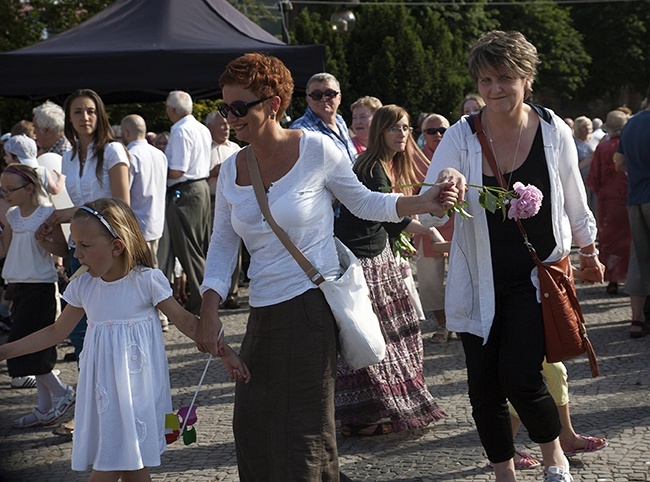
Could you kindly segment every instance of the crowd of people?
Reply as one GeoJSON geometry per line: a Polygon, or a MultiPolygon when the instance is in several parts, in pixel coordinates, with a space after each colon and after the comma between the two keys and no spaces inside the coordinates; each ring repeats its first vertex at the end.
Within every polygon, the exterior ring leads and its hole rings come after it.
{"type": "Polygon", "coordinates": [[[539,60],[536,48],[519,32],[492,31],[482,36],[469,54],[469,71],[479,92],[466,94],[453,121],[437,113],[422,113],[413,127],[407,110],[368,95],[353,101],[350,129],[338,111],[343,100],[340,83],[331,73],[315,73],[305,85],[307,110],[286,129],[280,123],[293,97],[292,75],[277,57],[249,53],[230,62],[218,82],[224,99],[202,124],[194,115],[191,95],[173,90],[165,100],[170,132],[151,133],[141,115],[129,114],[112,126],[101,96],[88,88],[73,92],[61,107],[48,101],[34,109],[32,122],[22,120],[3,141],[5,166],[0,177],[0,248],[4,257],[0,327],[9,331],[8,343],[0,347],[0,360],[6,359],[12,386],[37,388],[36,408],[12,422],[15,428],[54,425],[76,403],[74,419],[56,427],[53,432],[73,440],[72,469],[91,472],[91,481],[147,481],[165,449],[165,414],[172,412],[169,378],[162,334],[172,324],[196,343],[198,350],[220,358],[236,386],[233,428],[241,481],[345,481],[339,469],[336,441],[337,426],[344,437],[373,436],[422,428],[444,418],[453,407],[439,407],[424,377],[421,319],[437,323],[430,341],[439,344],[459,339],[465,354],[470,399],[477,430],[497,481],[516,481],[517,471],[543,466],[545,482],[573,481],[567,457],[606,448],[607,439],[576,433],[570,420],[567,367],[545,360],[542,314],[532,260],[515,221],[482,208],[478,190],[466,186],[533,184],[544,194],[536,216],[521,221],[540,260],[558,260],[577,245],[581,269],[594,269],[609,295],[629,294],[632,308],[631,338],[650,334],[646,316],[650,286],[650,194],[647,126],[650,107],[634,116],[624,105],[607,113],[605,122],[583,116],[565,119],[531,101],[539,60]],[[338,276],[335,235],[359,258],[386,342],[385,359],[356,371],[337,356],[337,325],[323,294],[294,260],[261,213],[249,168],[257,164],[273,218],[327,280],[338,276]],[[239,308],[238,288],[244,274],[249,281],[247,327],[239,354],[226,344],[219,310],[239,308]],[[55,345],[67,340],[73,347],[80,372],[75,389],[57,377],[55,345]],[[514,436],[522,424],[540,448],[541,459],[515,448],[514,436]],[[41,167],[39,155],[58,155],[60,169],[41,167]],[[491,153],[483,152],[477,133],[485,132],[491,153]],[[449,214],[460,204],[472,217],[449,214]],[[57,205],[58,194],[67,193],[69,205],[57,205]],[[243,146],[228,139],[231,128],[243,146]],[[411,268],[417,268],[417,288],[411,268]]]}

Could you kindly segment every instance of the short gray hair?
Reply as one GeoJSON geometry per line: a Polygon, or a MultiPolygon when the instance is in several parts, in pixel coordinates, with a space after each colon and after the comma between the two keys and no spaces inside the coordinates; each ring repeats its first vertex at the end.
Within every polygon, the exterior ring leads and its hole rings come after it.
{"type": "Polygon", "coordinates": [[[191,114],[193,107],[191,95],[186,92],[176,90],[178,91],[171,91],[168,96],[166,101],[167,105],[175,110],[177,114],[185,116],[191,114]]]}
{"type": "Polygon", "coordinates": [[[525,87],[525,98],[529,98],[532,94],[532,84],[537,73],[537,67],[540,62],[536,47],[526,39],[524,35],[516,30],[507,32],[494,30],[483,35],[474,46],[470,52],[468,62],[469,72],[474,81],[478,82],[479,76],[491,72],[511,75],[520,78],[524,78],[529,80],[525,87]]]}
{"type": "Polygon", "coordinates": [[[46,128],[53,132],[63,134],[64,131],[65,115],[63,108],[47,99],[46,102],[33,109],[33,116],[36,123],[40,128],[46,128]]]}
{"type": "Polygon", "coordinates": [[[338,91],[340,91],[340,84],[336,77],[329,73],[323,72],[312,75],[308,81],[306,86],[306,90],[309,91],[309,87],[310,87],[312,83],[319,82],[330,82],[335,84],[338,91]]]}
{"type": "Polygon", "coordinates": [[[205,125],[208,126],[218,117],[216,116],[221,116],[221,114],[217,111],[213,111],[208,114],[207,115],[205,119],[205,125]]]}

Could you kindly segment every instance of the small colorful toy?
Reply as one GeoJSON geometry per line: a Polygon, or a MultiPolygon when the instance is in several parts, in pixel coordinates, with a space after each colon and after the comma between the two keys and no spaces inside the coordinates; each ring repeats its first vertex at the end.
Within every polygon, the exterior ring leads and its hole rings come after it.
{"type": "MultiPolygon", "coordinates": [[[[210,354],[202,374],[190,405],[181,407],[176,414],[172,413],[166,414],[165,421],[165,428],[172,431],[165,434],[167,445],[176,441],[182,436],[184,444],[187,445],[196,442],[196,430],[194,426],[198,420],[196,414],[196,409],[195,402],[213,356],[210,354]]],[[[222,326],[217,339],[221,338],[225,328],[222,326]]]]}

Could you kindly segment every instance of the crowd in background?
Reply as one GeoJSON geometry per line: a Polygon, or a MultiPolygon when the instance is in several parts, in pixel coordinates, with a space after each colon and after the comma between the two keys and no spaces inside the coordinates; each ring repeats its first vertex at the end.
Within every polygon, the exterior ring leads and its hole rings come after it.
{"type": "MultiPolygon", "coordinates": [[[[468,93],[460,104],[457,120],[429,111],[414,116],[383,99],[366,95],[351,103],[350,128],[338,111],[344,97],[337,79],[329,73],[316,73],[306,85],[306,111],[285,130],[278,124],[291,100],[290,75],[264,56],[237,59],[220,81],[225,101],[201,123],[194,116],[191,95],[182,91],[169,92],[165,109],[171,123],[169,132],[149,132],[144,118],[132,113],[111,126],[100,96],[86,88],[73,93],[62,107],[48,101],[34,109],[32,120],[22,120],[2,137],[3,183],[0,204],[0,225],[18,232],[17,191],[36,184],[43,188],[32,194],[39,216],[32,229],[41,246],[62,236],[58,230],[70,222],[78,209],[102,198],[119,199],[130,205],[156,269],[161,268],[177,301],[199,318],[196,340],[200,350],[215,353],[223,349],[217,309],[240,309],[239,285],[250,280],[251,316],[241,355],[253,378],[238,378],[239,361],[224,362],[238,379],[234,426],[241,480],[260,480],[260,474],[274,474],[272,480],[337,480],[339,476],[334,430],[337,425],[344,436],[373,436],[425,427],[445,417],[450,407],[439,407],[424,380],[421,320],[437,323],[430,342],[439,344],[461,339],[468,361],[470,396],[479,433],[498,480],[515,480],[514,471],[545,465],[547,481],[571,481],[562,457],[606,448],[606,439],[576,434],[570,419],[567,370],[562,363],[546,363],[537,343],[521,345],[515,365],[505,376],[493,332],[503,346],[514,346],[511,306],[537,303],[524,250],[518,272],[503,260],[511,259],[518,233],[506,230],[489,214],[471,224],[455,215],[435,217],[414,209],[396,214],[395,199],[427,196],[425,183],[494,183],[494,174],[477,157],[478,177],[462,163],[479,115],[489,134],[496,159],[509,163],[502,171],[513,180],[536,179],[548,198],[567,203],[569,214],[545,206],[538,225],[527,224],[543,257],[579,244],[581,263],[601,259],[607,296],[630,295],[632,311],[631,338],[648,335],[647,246],[642,230],[647,220],[648,189],[639,157],[639,129],[624,128],[646,122],[646,109],[636,114],[625,105],[604,113],[605,120],[583,116],[560,119],[556,114],[529,102],[535,73],[536,51],[519,57],[513,71],[500,72],[485,43],[477,46],[470,63],[480,94],[468,93]],[[282,247],[268,251],[277,241],[262,221],[253,218],[256,207],[241,187],[250,185],[243,147],[229,139],[231,128],[256,154],[270,201],[308,179],[318,187],[294,193],[326,204],[319,222],[327,223],[322,239],[306,232],[307,220],[279,218],[307,247],[331,254],[328,238],[334,232],[360,259],[387,342],[387,357],[378,364],[355,371],[336,358],[333,319],[318,320],[323,343],[321,364],[305,368],[301,381],[329,379],[329,383],[310,387],[311,393],[294,394],[283,371],[297,359],[287,356],[278,361],[277,346],[260,346],[267,336],[289,351],[299,349],[280,343],[306,316],[296,302],[324,305],[308,280],[284,280],[275,263],[287,257],[282,247]],[[489,235],[494,280],[481,281],[496,297],[487,308],[492,318],[476,328],[449,306],[481,304],[465,291],[458,274],[460,262],[451,242],[469,247],[476,231],[489,235]],[[300,398],[307,423],[290,431],[270,423],[266,437],[259,437],[264,416],[258,400],[270,400],[281,414],[289,410],[277,396],[257,384],[256,373],[300,398]],[[546,139],[575,166],[535,170],[527,159],[543,159],[546,139]],[[540,445],[542,460],[512,447],[512,439],[522,422],[540,445]],[[515,93],[516,126],[499,110],[494,88],[515,93]],[[324,180],[291,177],[304,157],[324,180]],[[569,218],[578,241],[555,236],[553,227],[569,218]],[[288,319],[282,335],[264,332],[271,320],[288,319]],[[252,84],[238,69],[256,69],[268,76],[252,84]],[[256,464],[259,452],[270,454],[277,464],[256,464]],[[293,453],[278,453],[274,443],[295,445],[293,453]],[[318,198],[319,182],[324,182],[331,195],[318,198]],[[445,299],[447,282],[455,288],[453,300],[445,299]],[[554,183],[559,181],[568,194],[561,198],[554,183]],[[303,442],[307,431],[313,438],[311,445],[303,442]],[[377,204],[371,209],[363,203],[366,198],[377,204]],[[493,390],[496,377],[505,386],[493,390]],[[547,388],[529,388],[535,380],[547,388]],[[287,473],[278,460],[293,467],[287,473]]],[[[4,283],[0,300],[0,326],[14,341],[53,323],[65,304],[61,296],[79,263],[71,239],[66,249],[45,257],[33,242],[40,264],[32,267],[37,283],[52,286],[52,291],[24,294],[24,285],[35,281],[16,277],[16,263],[8,244],[3,243],[4,283]],[[26,313],[24,305],[40,298],[49,300],[43,311],[26,313]]],[[[10,367],[12,387],[38,389],[37,408],[12,423],[18,428],[55,424],[75,403],[75,390],[59,379],[51,351],[10,367]]],[[[68,337],[76,360],[80,359],[87,327],[84,317],[68,337]]],[[[58,425],[53,432],[72,440],[75,420],[58,425]]],[[[160,330],[169,330],[168,318],[160,311],[160,330]]],[[[300,361],[314,355],[314,345],[308,345],[300,361]]],[[[488,247],[468,248],[476,258],[488,247]]],[[[525,38],[510,40],[532,50],[525,38]]],[[[469,279],[479,270],[470,262],[469,279]]],[[[512,54],[505,46],[499,55],[512,54]]]]}

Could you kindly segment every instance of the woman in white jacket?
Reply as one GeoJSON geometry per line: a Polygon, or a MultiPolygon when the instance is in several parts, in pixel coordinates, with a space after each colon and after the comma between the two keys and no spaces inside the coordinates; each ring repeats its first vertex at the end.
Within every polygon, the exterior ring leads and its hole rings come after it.
{"type": "MultiPolygon", "coordinates": [[[[479,435],[499,481],[516,481],[513,459],[514,450],[506,399],[516,408],[532,440],[540,444],[545,466],[545,481],[572,481],[558,438],[561,428],[557,410],[540,374],[544,351],[544,337],[542,311],[537,296],[534,265],[515,222],[502,216],[500,210],[493,214],[480,207],[477,189],[469,189],[466,194],[472,219],[457,217],[451,249],[445,306],[449,331],[460,332],[466,357],[470,398],[479,435]]],[[[469,63],[470,71],[486,104],[479,114],[498,166],[510,188],[516,181],[537,186],[544,196],[539,214],[522,222],[541,260],[556,260],[569,253],[572,242],[580,246],[580,268],[598,267],[595,220],[587,206],[574,143],[569,127],[550,110],[524,102],[530,95],[538,61],[536,48],[518,32],[493,31],[484,35],[470,53],[469,63]]],[[[451,180],[463,191],[466,183],[497,186],[498,182],[482,152],[471,115],[465,116],[447,131],[432,160],[425,182],[451,180]]]]}

